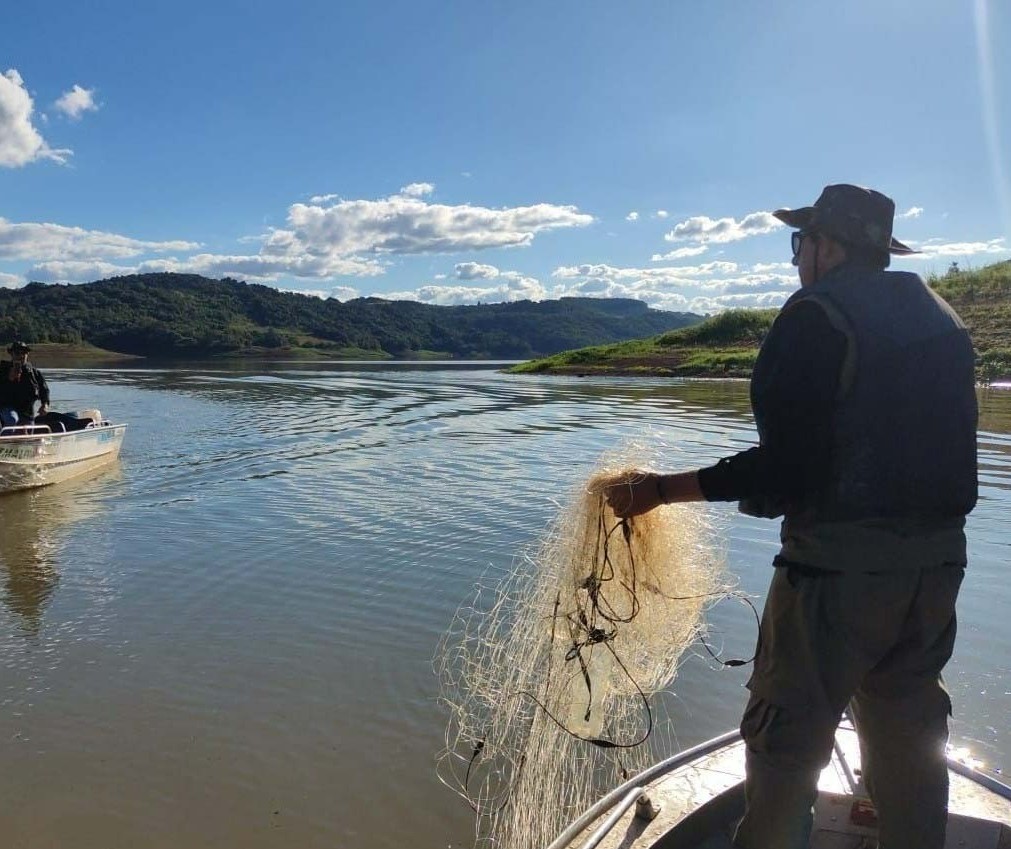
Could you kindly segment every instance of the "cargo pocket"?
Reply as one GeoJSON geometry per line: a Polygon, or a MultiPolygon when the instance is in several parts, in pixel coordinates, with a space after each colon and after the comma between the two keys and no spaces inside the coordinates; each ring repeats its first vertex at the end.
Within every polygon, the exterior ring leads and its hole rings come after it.
{"type": "Polygon", "coordinates": [[[763,698],[753,697],[749,702],[742,719],[740,729],[742,737],[752,751],[763,752],[768,752],[770,739],[777,713],[781,711],[780,707],[763,698]]]}

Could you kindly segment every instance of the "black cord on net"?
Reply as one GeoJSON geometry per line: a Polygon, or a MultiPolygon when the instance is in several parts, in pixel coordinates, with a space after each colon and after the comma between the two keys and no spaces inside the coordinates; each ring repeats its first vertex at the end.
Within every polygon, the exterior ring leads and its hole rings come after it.
{"type": "MultiPolygon", "coordinates": [[[[603,554],[579,588],[586,590],[593,619],[588,618],[582,609],[574,619],[572,614],[565,614],[573,644],[564,656],[566,661],[578,659],[588,694],[587,720],[592,703],[592,680],[582,654],[584,648],[603,645],[632,684],[642,702],[646,720],[646,729],[637,740],[625,742],[581,735],[568,728],[539,697],[528,691],[518,691],[515,695],[528,698],[560,729],[571,737],[603,749],[618,750],[635,748],[648,740],[654,729],[653,712],[647,696],[611,645],[620,624],[627,624],[634,620],[642,608],[636,592],[636,566],[631,544],[632,526],[629,518],[623,518],[607,530],[602,509],[598,523],[595,550],[603,554]],[[620,528],[631,567],[631,586],[619,579],[620,584],[631,597],[630,613],[620,615],[607,597],[601,595],[601,587],[615,579],[616,572],[609,553],[610,538],[620,528]],[[596,626],[596,614],[612,626],[609,631],[596,626]],[[586,633],[583,640],[576,640],[573,629],[578,633],[580,628],[586,633]],[[599,564],[600,574],[596,574],[599,564]]],[[[757,609],[747,596],[735,594],[751,607],[758,629],[755,654],[748,660],[736,659],[724,660],[710,647],[701,631],[697,635],[705,650],[715,661],[726,667],[742,666],[755,661],[761,642],[761,624],[757,609]]],[[[468,765],[464,781],[465,798],[475,812],[483,813],[471,799],[468,790],[472,768],[483,751],[486,741],[481,740],[476,743],[468,765]]],[[[695,600],[729,595],[723,591],[684,596],[660,595],[669,600],[695,600]]],[[[500,806],[490,816],[503,810],[525,764],[524,756],[500,806]]],[[[555,630],[561,599],[560,590],[556,595],[552,617],[551,643],[555,640],[555,630]]],[[[551,656],[549,652],[547,673],[545,677],[545,692],[551,686],[551,656]]]]}
{"type": "MultiPolygon", "coordinates": [[[[631,544],[631,522],[625,518],[608,530],[602,509],[598,523],[595,550],[598,554],[589,575],[579,587],[586,590],[590,610],[579,609],[576,615],[566,614],[572,644],[565,656],[565,661],[578,660],[587,692],[587,712],[584,719],[588,720],[592,709],[593,686],[582,650],[600,645],[607,649],[625,676],[635,689],[643,708],[646,719],[646,728],[636,740],[622,741],[581,735],[567,727],[540,698],[526,690],[519,693],[534,702],[555,725],[573,738],[604,749],[631,749],[643,744],[651,736],[654,725],[653,712],[647,696],[612,646],[619,624],[626,624],[634,620],[641,608],[636,591],[636,566],[631,544]],[[604,586],[615,579],[616,572],[609,553],[610,538],[620,527],[624,539],[631,568],[631,587],[619,578],[618,583],[628,592],[631,600],[630,611],[625,615],[620,614],[608,598],[600,592],[604,586]],[[612,626],[609,630],[598,626],[597,616],[612,626]]],[[[555,622],[559,618],[560,592],[556,597],[552,628],[552,643],[555,637],[555,622]]],[[[545,680],[545,692],[550,688],[550,668],[545,680]]]]}
{"type": "MultiPolygon", "coordinates": [[[[591,602],[591,610],[613,626],[632,621],[641,608],[635,593],[635,566],[631,548],[631,532],[628,520],[623,520],[608,531],[601,510],[595,550],[603,553],[602,559],[594,564],[591,574],[581,585],[591,602]],[[627,616],[620,616],[607,599],[601,597],[600,590],[603,585],[615,579],[615,570],[608,551],[609,539],[620,526],[622,530],[632,569],[632,587],[619,581],[632,598],[632,612],[627,616]],[[607,614],[600,606],[602,600],[611,612],[607,614]],[[599,565],[601,574],[595,574],[599,565]]],[[[642,702],[646,718],[646,727],[639,739],[625,742],[581,735],[568,728],[537,695],[528,691],[518,691],[515,695],[525,697],[534,703],[552,723],[573,738],[607,750],[631,749],[643,744],[652,734],[654,723],[653,713],[646,695],[610,644],[617,632],[616,626],[608,631],[598,627],[589,620],[583,610],[579,610],[576,619],[569,613],[565,618],[568,623],[573,644],[564,656],[566,661],[578,659],[588,693],[588,720],[592,702],[592,681],[581,651],[585,648],[601,644],[606,648],[633,686],[642,702]],[[578,641],[574,635],[581,628],[585,631],[586,638],[578,641]]],[[[482,738],[475,743],[464,777],[462,794],[472,809],[479,814],[494,816],[505,808],[525,764],[525,757],[521,759],[516,774],[505,790],[503,799],[496,809],[490,812],[474,800],[469,789],[473,769],[484,750],[486,741],[482,738]]],[[[551,618],[551,644],[555,642],[561,594],[557,591],[551,618]]],[[[551,656],[549,652],[544,691],[549,690],[552,676],[551,656]]],[[[627,771],[619,759],[619,767],[626,776],[627,771]]]]}

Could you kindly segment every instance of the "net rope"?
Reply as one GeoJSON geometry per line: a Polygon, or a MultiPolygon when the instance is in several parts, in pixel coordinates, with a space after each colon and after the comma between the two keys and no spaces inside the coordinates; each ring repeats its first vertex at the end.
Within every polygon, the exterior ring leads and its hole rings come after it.
{"type": "Polygon", "coordinates": [[[604,486],[636,474],[630,467],[602,464],[557,515],[535,551],[519,558],[510,572],[495,585],[479,584],[472,599],[459,609],[438,650],[435,664],[449,718],[444,749],[436,762],[440,779],[465,799],[475,813],[475,846],[529,849],[545,846],[609,788],[647,767],[655,754],[645,743],[668,717],[658,715],[658,695],[673,682],[685,650],[702,632],[704,610],[731,591],[723,582],[724,557],[705,507],[698,505],[665,505],[633,519],[619,520],[605,503],[604,486]]]}

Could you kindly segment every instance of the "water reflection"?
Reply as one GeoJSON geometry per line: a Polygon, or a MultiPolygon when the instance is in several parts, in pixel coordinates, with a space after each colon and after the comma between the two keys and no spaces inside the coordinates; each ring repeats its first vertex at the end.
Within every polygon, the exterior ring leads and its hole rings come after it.
{"type": "MultiPolygon", "coordinates": [[[[504,573],[538,539],[567,493],[605,452],[629,439],[660,444],[664,468],[695,468],[755,443],[746,382],[510,376],[488,367],[285,363],[238,369],[209,367],[66,370],[49,376],[57,401],[69,409],[92,405],[132,425],[123,449],[123,479],[80,481],[0,500],[0,741],[8,741],[0,774],[0,830],[9,845],[139,845],[152,849],[241,846],[253,849],[470,845],[471,813],[437,782],[432,764],[446,728],[430,666],[438,639],[480,576],[504,573]]],[[[961,599],[959,644],[949,680],[959,706],[954,738],[988,762],[1008,765],[1011,743],[1001,709],[1011,675],[1006,654],[1011,589],[1005,578],[1011,501],[1011,392],[981,395],[981,504],[970,518],[971,563],[961,599]]],[[[716,674],[705,661],[689,659],[676,682],[677,740],[690,746],[739,722],[747,669],[716,674]]],[[[718,504],[712,515],[725,529],[729,558],[745,592],[762,595],[777,542],[777,528],[718,504]]],[[[716,607],[709,624],[730,653],[746,651],[755,639],[749,612],[716,607]]]]}
{"type": "Polygon", "coordinates": [[[23,632],[31,636],[38,635],[43,619],[43,614],[59,583],[59,566],[68,526],[99,513],[110,484],[120,479],[118,463],[77,478],[47,487],[10,493],[0,496],[0,565],[2,569],[3,602],[19,621],[23,632]]]}

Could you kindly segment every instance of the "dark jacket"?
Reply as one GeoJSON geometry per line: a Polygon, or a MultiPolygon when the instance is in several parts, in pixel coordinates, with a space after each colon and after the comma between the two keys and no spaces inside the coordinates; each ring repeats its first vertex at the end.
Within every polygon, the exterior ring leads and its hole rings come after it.
{"type": "Polygon", "coordinates": [[[3,360],[0,364],[0,407],[6,407],[15,409],[21,419],[30,419],[34,414],[34,402],[39,401],[47,407],[50,399],[49,388],[43,375],[29,363],[23,364],[18,380],[12,380],[14,362],[3,360]]]}

